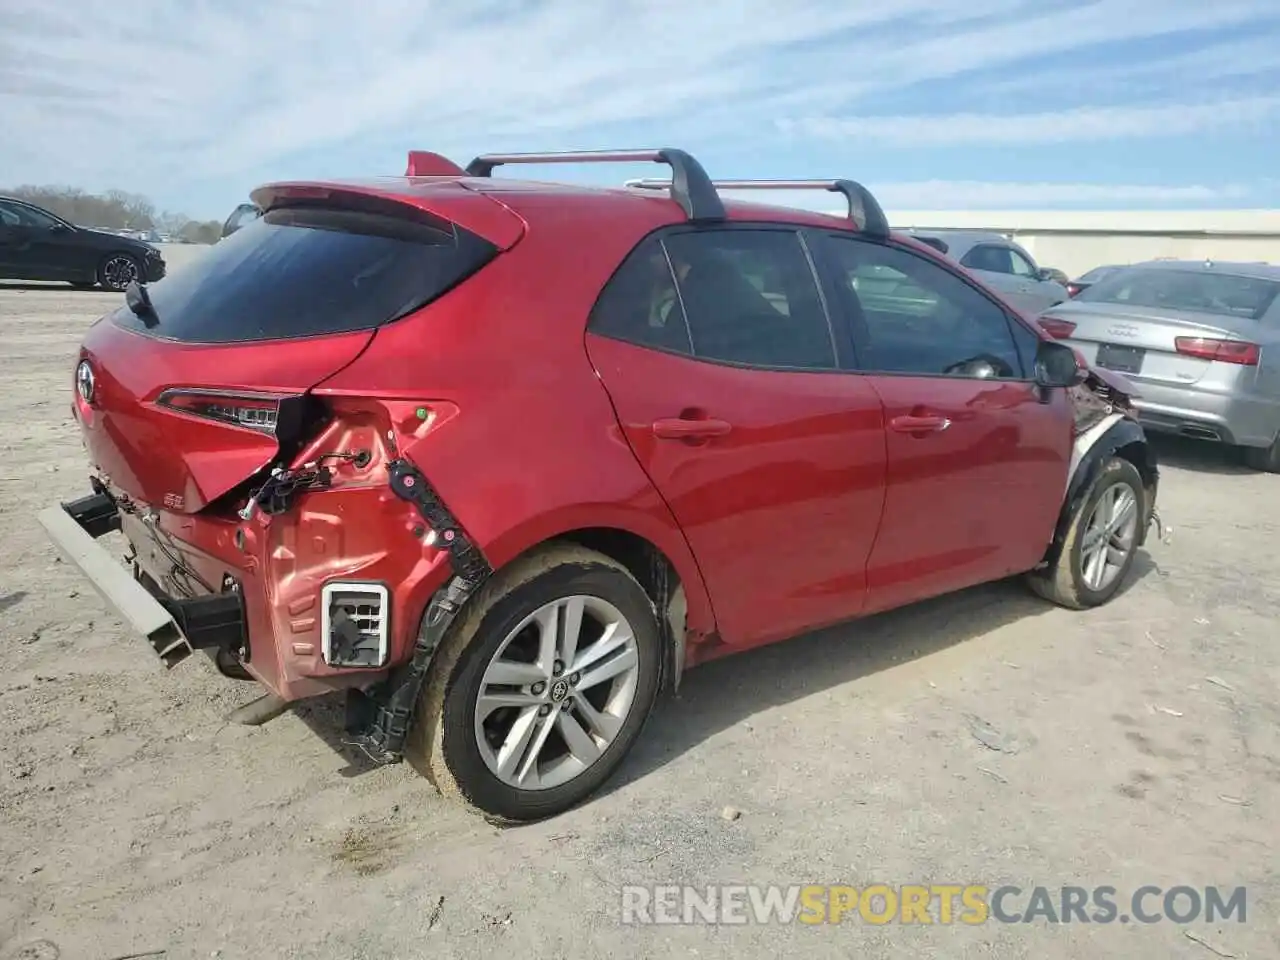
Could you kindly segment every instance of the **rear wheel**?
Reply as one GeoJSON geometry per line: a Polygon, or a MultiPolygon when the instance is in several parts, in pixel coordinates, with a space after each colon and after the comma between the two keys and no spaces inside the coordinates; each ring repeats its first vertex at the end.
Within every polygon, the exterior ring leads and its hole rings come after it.
{"type": "Polygon", "coordinates": [[[1147,515],[1144,486],[1135,465],[1122,458],[1114,457],[1107,462],[1093,487],[1072,516],[1060,555],[1052,567],[1029,574],[1029,584],[1036,593],[1061,606],[1078,609],[1100,606],[1114,597],[1128,576],[1135,558],[1143,520],[1147,515]]]}
{"type": "Polygon", "coordinates": [[[137,260],[130,255],[121,253],[108,256],[99,267],[98,278],[99,284],[105,289],[119,292],[124,290],[131,282],[142,280],[142,270],[137,260]]]}
{"type": "Polygon", "coordinates": [[[1269,446],[1260,448],[1250,447],[1244,449],[1244,460],[1247,466],[1258,471],[1270,473],[1280,473],[1280,437],[1276,437],[1269,446]]]}
{"type": "Polygon", "coordinates": [[[662,640],[651,601],[629,571],[605,555],[569,544],[530,556],[499,573],[475,597],[442,645],[423,693],[418,719],[406,744],[405,757],[447,795],[461,798],[494,819],[525,822],[557,814],[582,802],[608,779],[636,740],[658,693],[662,640]]]}

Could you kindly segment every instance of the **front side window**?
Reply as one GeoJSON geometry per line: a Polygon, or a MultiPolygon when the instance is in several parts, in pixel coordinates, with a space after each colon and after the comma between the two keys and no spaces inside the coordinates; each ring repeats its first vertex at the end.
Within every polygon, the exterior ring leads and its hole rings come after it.
{"type": "Polygon", "coordinates": [[[865,371],[930,376],[992,377],[1002,379],[1023,379],[1028,373],[1014,341],[1009,318],[998,304],[946,269],[907,249],[833,235],[829,240],[851,317],[859,368],[865,371]]]}
{"type": "Polygon", "coordinates": [[[1012,273],[1016,276],[1032,279],[1038,278],[1038,270],[1027,258],[1017,251],[1011,248],[1006,248],[1009,256],[1012,273]]]}

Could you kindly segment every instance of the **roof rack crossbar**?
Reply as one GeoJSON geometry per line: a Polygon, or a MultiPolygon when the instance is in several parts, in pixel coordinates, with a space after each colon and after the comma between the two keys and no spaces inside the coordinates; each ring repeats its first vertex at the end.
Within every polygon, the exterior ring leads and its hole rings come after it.
{"type": "Polygon", "coordinates": [[[724,218],[724,209],[718,194],[704,168],[693,156],[682,150],[672,148],[650,149],[552,152],[544,153],[490,154],[476,157],[466,167],[467,175],[475,177],[490,177],[495,167],[510,164],[592,163],[612,162],[619,163],[654,162],[666,164],[672,168],[672,179],[662,183],[690,220],[718,220],[724,218]]]}
{"type": "MultiPolygon", "coordinates": [[[[860,224],[862,232],[879,239],[887,238],[891,230],[881,206],[869,190],[855,181],[843,179],[829,180],[807,179],[803,180],[715,180],[710,183],[716,189],[739,190],[768,189],[777,190],[823,190],[840,193],[846,197],[849,205],[849,217],[860,224]]],[[[659,189],[667,187],[670,182],[656,179],[626,180],[626,186],[648,189],[659,189]]]]}

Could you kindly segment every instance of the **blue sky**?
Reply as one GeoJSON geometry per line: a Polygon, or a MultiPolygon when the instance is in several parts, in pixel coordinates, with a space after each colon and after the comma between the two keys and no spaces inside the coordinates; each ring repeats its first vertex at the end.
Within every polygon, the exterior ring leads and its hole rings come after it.
{"type": "MultiPolygon", "coordinates": [[[[162,207],[220,219],[256,185],[267,180],[399,174],[409,148],[434,149],[463,162],[484,151],[676,146],[692,151],[717,177],[849,177],[867,184],[890,210],[1023,208],[1240,208],[1280,206],[1280,0],[736,0],[161,0],[61,0],[2,0],[0,15],[0,186],[52,183],[147,193],[162,207]]],[[[528,174],[600,181],[661,174],[652,168],[537,168],[528,174]]]]}

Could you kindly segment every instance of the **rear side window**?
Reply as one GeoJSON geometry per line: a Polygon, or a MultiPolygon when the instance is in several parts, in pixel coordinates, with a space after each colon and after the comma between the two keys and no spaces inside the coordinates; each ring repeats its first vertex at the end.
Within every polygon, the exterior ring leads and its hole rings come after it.
{"type": "Polygon", "coordinates": [[[602,293],[592,313],[590,328],[594,333],[654,348],[710,360],[767,368],[830,369],[836,366],[832,335],[815,277],[798,235],[790,230],[737,229],[682,232],[643,241],[621,266],[602,293]]]}
{"type": "Polygon", "coordinates": [[[761,367],[812,369],[830,369],[836,366],[833,337],[814,273],[798,234],[785,230],[713,230],[672,234],[664,240],[689,326],[695,357],[761,367]]]}
{"type": "Polygon", "coordinates": [[[271,210],[208,249],[194,262],[148,287],[155,316],[142,318],[123,308],[114,317],[119,325],[180,342],[223,343],[296,338],[374,329],[428,304],[487,264],[498,252],[492,244],[468,232],[403,205],[378,206],[368,202],[359,209],[329,206],[291,206],[271,210]]]}
{"type": "Polygon", "coordinates": [[[973,247],[961,260],[962,265],[968,268],[996,273],[1011,274],[1015,273],[1011,252],[1008,248],[989,244],[984,244],[973,247]]]}

